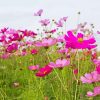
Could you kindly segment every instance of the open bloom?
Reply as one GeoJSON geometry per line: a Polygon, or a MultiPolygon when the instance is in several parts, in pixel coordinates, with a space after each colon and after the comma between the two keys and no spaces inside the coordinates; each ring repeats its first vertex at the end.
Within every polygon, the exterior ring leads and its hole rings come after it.
{"type": "Polygon", "coordinates": [[[99,75],[100,73],[100,66],[99,64],[96,68],[96,70],[98,73],[99,75]]]}
{"type": "Polygon", "coordinates": [[[0,30],[0,33],[4,33],[7,32],[8,28],[4,27],[4,28],[0,30]]]}
{"type": "Polygon", "coordinates": [[[80,80],[83,82],[81,83],[91,83],[100,81],[100,73],[99,75],[97,71],[93,71],[93,72],[87,74],[87,72],[83,77],[82,75],[80,80]]]}
{"type": "Polygon", "coordinates": [[[43,26],[47,26],[50,22],[50,20],[49,19],[45,19],[40,21],[42,27],[43,26]]]}
{"type": "Polygon", "coordinates": [[[43,9],[41,9],[35,13],[34,12],[34,16],[41,16],[43,12],[43,9]]]}
{"type": "Polygon", "coordinates": [[[87,92],[87,96],[90,97],[100,95],[100,86],[98,86],[94,88],[93,92],[89,91],[87,92]]]}
{"type": "Polygon", "coordinates": [[[94,59],[93,61],[95,65],[100,65],[100,59],[94,59]]]}
{"type": "Polygon", "coordinates": [[[23,36],[24,38],[24,36],[29,37],[29,36],[34,37],[37,35],[36,33],[30,30],[19,30],[17,31],[22,32],[23,36]]]}
{"type": "Polygon", "coordinates": [[[56,39],[48,38],[47,40],[46,38],[41,41],[37,41],[34,45],[38,47],[43,47],[41,46],[46,47],[51,46],[55,44],[56,44],[57,40],[56,42],[56,39]]]}
{"type": "Polygon", "coordinates": [[[12,53],[17,50],[18,50],[18,44],[17,43],[13,43],[7,47],[6,51],[10,53],[12,53]]]}
{"type": "Polygon", "coordinates": [[[69,65],[70,64],[70,60],[62,59],[58,59],[57,58],[56,63],[52,62],[50,62],[49,66],[52,68],[62,68],[69,65]]]}
{"type": "Polygon", "coordinates": [[[68,17],[63,17],[62,19],[65,23],[67,21],[68,17]]]}
{"type": "Polygon", "coordinates": [[[29,70],[35,71],[33,70],[38,70],[39,69],[39,65],[34,65],[36,66],[31,66],[27,67],[29,68],[29,70]]]}
{"type": "Polygon", "coordinates": [[[73,31],[68,31],[67,34],[69,34],[65,36],[66,44],[67,49],[68,48],[79,49],[87,49],[85,48],[90,49],[97,47],[96,46],[94,43],[96,42],[94,38],[91,38],[86,40],[84,39],[84,35],[82,33],[78,33],[76,37],[72,32],[73,31]]]}
{"type": "Polygon", "coordinates": [[[38,51],[36,49],[32,49],[31,52],[31,54],[37,54],[38,51]]]}
{"type": "Polygon", "coordinates": [[[54,23],[58,26],[56,27],[63,27],[63,20],[61,19],[57,22],[54,23]]]}
{"type": "Polygon", "coordinates": [[[52,68],[48,65],[47,65],[44,67],[39,69],[39,70],[36,74],[36,76],[41,77],[43,77],[47,75],[52,72],[53,68],[52,68]]]}

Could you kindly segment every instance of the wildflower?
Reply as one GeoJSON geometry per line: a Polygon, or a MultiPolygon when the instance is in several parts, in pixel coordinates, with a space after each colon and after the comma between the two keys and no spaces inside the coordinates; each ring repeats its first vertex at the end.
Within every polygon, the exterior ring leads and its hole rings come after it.
{"type": "Polygon", "coordinates": [[[6,41],[6,35],[4,34],[3,33],[0,37],[0,42],[2,42],[6,41]]]}
{"type": "Polygon", "coordinates": [[[41,41],[34,42],[36,43],[34,45],[38,47],[43,47],[41,46],[46,47],[51,46],[55,44],[56,44],[57,40],[56,42],[56,39],[48,38],[49,39],[46,38],[41,41]]]}
{"type": "Polygon", "coordinates": [[[90,97],[91,97],[95,96],[100,95],[100,86],[98,86],[94,88],[93,92],[89,91],[87,92],[87,96],[90,97]]]}
{"type": "Polygon", "coordinates": [[[83,35],[82,33],[78,33],[76,37],[72,32],[73,31],[69,31],[67,32],[68,36],[67,35],[65,36],[66,44],[66,48],[80,49],[87,49],[85,48],[91,49],[96,47],[96,45],[94,43],[96,42],[94,38],[91,38],[87,40],[84,40],[83,35]]]}
{"type": "Polygon", "coordinates": [[[12,53],[16,51],[17,49],[18,51],[18,44],[17,43],[13,43],[7,47],[6,51],[10,53],[12,53]]]}
{"type": "Polygon", "coordinates": [[[21,30],[19,30],[17,31],[22,32],[24,36],[29,37],[29,36],[33,37],[37,35],[36,33],[30,30],[23,30],[25,31],[21,30]]]}
{"type": "Polygon", "coordinates": [[[42,27],[43,26],[47,26],[50,22],[50,20],[49,19],[45,19],[40,21],[42,27]]]}
{"type": "Polygon", "coordinates": [[[49,31],[44,32],[47,33],[52,33],[52,34],[56,32],[56,29],[53,29],[49,31]]]}
{"type": "Polygon", "coordinates": [[[93,61],[95,65],[98,65],[96,66],[100,65],[100,59],[94,59],[93,61]]]}
{"type": "Polygon", "coordinates": [[[1,58],[6,59],[10,57],[10,54],[8,53],[4,53],[6,54],[2,54],[1,58]]]}
{"type": "Polygon", "coordinates": [[[41,9],[35,13],[34,12],[34,16],[41,16],[43,12],[43,9],[41,9]]]}
{"type": "Polygon", "coordinates": [[[63,20],[61,19],[57,22],[54,23],[58,26],[56,27],[63,27],[63,20]]]}
{"type": "Polygon", "coordinates": [[[36,76],[41,77],[43,77],[51,73],[53,69],[54,68],[52,68],[48,65],[47,65],[44,67],[39,69],[39,70],[36,74],[36,76]]]}
{"type": "Polygon", "coordinates": [[[12,41],[14,41],[18,40],[19,41],[23,38],[22,35],[17,34],[19,33],[14,33],[13,35],[8,38],[12,41]]]}
{"type": "Polygon", "coordinates": [[[93,71],[93,72],[87,74],[87,73],[83,76],[81,76],[81,79],[82,83],[91,83],[100,81],[100,73],[99,75],[97,71],[93,71]]]}
{"type": "Polygon", "coordinates": [[[32,49],[31,52],[31,54],[37,54],[38,51],[36,49],[32,49]]]}
{"type": "Polygon", "coordinates": [[[96,68],[96,70],[98,73],[99,75],[100,73],[100,66],[99,64],[96,68]]]}
{"type": "Polygon", "coordinates": [[[65,59],[58,59],[57,58],[56,63],[52,62],[50,62],[49,66],[53,68],[62,68],[69,65],[70,63],[70,61],[65,59]]]}
{"type": "Polygon", "coordinates": [[[29,66],[28,69],[34,71],[34,70],[38,70],[39,69],[39,65],[34,65],[36,66],[29,66]]]}
{"type": "Polygon", "coordinates": [[[65,23],[67,21],[68,17],[63,17],[62,19],[65,23]]]}
{"type": "Polygon", "coordinates": [[[0,30],[0,33],[4,33],[7,32],[8,28],[4,28],[0,30]]]}

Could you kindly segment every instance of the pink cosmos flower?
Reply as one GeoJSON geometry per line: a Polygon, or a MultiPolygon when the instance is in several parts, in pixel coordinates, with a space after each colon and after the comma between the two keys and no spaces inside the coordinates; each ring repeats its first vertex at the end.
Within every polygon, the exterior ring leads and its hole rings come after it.
{"type": "Polygon", "coordinates": [[[1,56],[2,59],[6,59],[10,57],[10,54],[8,53],[6,53],[1,56]]]}
{"type": "Polygon", "coordinates": [[[62,49],[58,50],[59,53],[68,53],[68,49],[62,48],[64,49],[60,48],[62,49]]]}
{"type": "Polygon", "coordinates": [[[21,41],[23,37],[24,36],[17,34],[19,33],[13,33],[15,34],[11,34],[13,35],[8,38],[12,41],[17,41],[15,40],[21,41]]]}
{"type": "Polygon", "coordinates": [[[50,20],[49,19],[45,19],[40,21],[42,27],[43,26],[47,26],[50,22],[50,20]]]}
{"type": "Polygon", "coordinates": [[[70,61],[65,59],[58,59],[57,58],[56,63],[52,62],[49,63],[49,66],[52,68],[62,68],[69,65],[70,63],[70,61]]]}
{"type": "Polygon", "coordinates": [[[63,27],[63,20],[61,19],[57,22],[54,23],[58,26],[56,27],[63,27]]]}
{"type": "Polygon", "coordinates": [[[67,21],[68,17],[63,17],[62,19],[65,23],[67,21]]]}
{"type": "Polygon", "coordinates": [[[34,71],[39,69],[39,65],[34,65],[36,66],[29,66],[28,69],[34,71]]]}
{"type": "Polygon", "coordinates": [[[41,16],[43,12],[43,9],[41,9],[35,13],[34,12],[34,16],[41,16]]]}
{"type": "Polygon", "coordinates": [[[100,65],[100,59],[94,59],[93,61],[95,65],[98,65],[96,66],[100,65]]]}
{"type": "Polygon", "coordinates": [[[6,41],[6,35],[4,34],[3,33],[0,37],[0,42],[2,42],[6,41]]]}
{"type": "Polygon", "coordinates": [[[18,31],[23,33],[23,36],[28,36],[26,37],[30,36],[33,37],[37,35],[36,33],[30,30],[23,30],[25,31],[21,30],[18,30],[18,31]]]}
{"type": "Polygon", "coordinates": [[[22,51],[21,56],[23,56],[27,55],[27,52],[26,51],[22,51]]]}
{"type": "Polygon", "coordinates": [[[67,35],[65,36],[66,44],[66,48],[80,49],[87,49],[85,48],[91,49],[96,47],[98,45],[93,44],[97,41],[93,38],[91,38],[87,40],[84,40],[83,36],[85,36],[81,33],[78,33],[76,37],[72,32],[73,31],[69,31],[67,32],[68,36],[67,35]]]}
{"type": "Polygon", "coordinates": [[[37,77],[43,77],[51,73],[53,69],[54,68],[52,68],[48,65],[47,65],[44,67],[39,69],[39,70],[36,74],[37,77]]]}
{"type": "Polygon", "coordinates": [[[37,54],[39,52],[35,49],[32,49],[31,52],[31,54],[37,54]]]}
{"type": "Polygon", "coordinates": [[[81,83],[91,83],[100,81],[100,73],[99,75],[97,71],[93,71],[93,72],[87,74],[87,72],[83,77],[82,75],[80,80],[83,82],[81,83]]]}
{"type": "Polygon", "coordinates": [[[56,39],[48,38],[47,40],[46,38],[41,41],[34,42],[36,43],[34,45],[38,47],[43,47],[41,46],[46,47],[51,46],[55,44],[56,44],[57,40],[56,42],[56,39]]]}
{"type": "Polygon", "coordinates": [[[99,75],[100,73],[100,66],[99,64],[96,68],[96,70],[98,73],[99,75]]]}
{"type": "Polygon", "coordinates": [[[87,96],[90,97],[100,95],[100,86],[98,86],[94,88],[93,92],[89,91],[87,92],[87,96]]]}
{"type": "Polygon", "coordinates": [[[58,36],[57,39],[58,42],[65,42],[65,38],[64,40],[65,35],[60,35],[62,36],[58,36]]]}
{"type": "Polygon", "coordinates": [[[56,32],[56,29],[53,29],[49,31],[44,32],[47,33],[52,33],[52,34],[56,32]]]}
{"type": "Polygon", "coordinates": [[[7,47],[6,51],[10,53],[12,53],[16,51],[17,49],[18,51],[18,44],[17,43],[13,43],[7,47]]]}
{"type": "Polygon", "coordinates": [[[8,29],[9,28],[4,28],[0,30],[0,33],[5,33],[8,29]]]}

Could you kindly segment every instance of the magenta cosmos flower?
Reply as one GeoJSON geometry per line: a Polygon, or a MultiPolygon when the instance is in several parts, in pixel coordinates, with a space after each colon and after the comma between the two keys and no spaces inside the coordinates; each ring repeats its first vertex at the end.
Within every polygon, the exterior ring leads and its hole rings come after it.
{"type": "Polygon", "coordinates": [[[76,37],[72,32],[73,31],[68,31],[67,34],[69,35],[65,35],[66,45],[67,48],[80,49],[87,49],[85,48],[90,49],[94,48],[98,45],[93,44],[97,41],[93,38],[91,38],[86,40],[84,39],[84,35],[82,33],[78,33],[76,37]]]}
{"type": "Polygon", "coordinates": [[[5,28],[4,26],[4,28],[0,30],[0,33],[4,33],[7,32],[8,28],[5,28]]]}
{"type": "Polygon", "coordinates": [[[48,39],[46,38],[41,41],[34,42],[36,43],[34,45],[38,47],[43,47],[41,46],[46,47],[51,46],[55,44],[56,44],[57,41],[55,40],[57,39],[49,38],[48,39]]]}
{"type": "Polygon", "coordinates": [[[17,49],[18,51],[18,44],[17,43],[13,43],[7,47],[6,51],[10,53],[12,53],[16,51],[17,49]]]}
{"type": "Polygon", "coordinates": [[[39,70],[36,74],[36,76],[41,77],[43,77],[51,73],[53,69],[54,68],[52,68],[48,65],[47,65],[44,67],[39,69],[39,70]]]}
{"type": "Polygon", "coordinates": [[[100,86],[98,86],[94,88],[93,92],[89,91],[87,92],[87,96],[90,97],[100,95],[100,86]]]}
{"type": "Polygon", "coordinates": [[[52,68],[62,68],[69,65],[70,64],[70,60],[62,59],[58,59],[57,58],[56,63],[52,62],[50,62],[49,66],[52,68]]]}
{"type": "Polygon", "coordinates": [[[99,75],[100,73],[100,63],[96,68],[96,70],[98,73],[99,75]]]}
{"type": "Polygon", "coordinates": [[[83,82],[81,83],[91,83],[100,81],[100,73],[99,75],[97,71],[93,71],[93,72],[87,74],[87,72],[83,77],[82,75],[80,80],[83,82]]]}
{"type": "Polygon", "coordinates": [[[35,37],[37,34],[36,33],[30,30],[23,30],[25,31],[21,30],[19,30],[17,31],[22,32],[23,36],[30,37],[28,36],[35,37]]]}
{"type": "Polygon", "coordinates": [[[32,49],[31,52],[31,54],[37,54],[39,52],[35,49],[32,49]]]}
{"type": "Polygon", "coordinates": [[[34,65],[36,66],[29,66],[28,69],[34,71],[39,69],[39,65],[34,65]]]}

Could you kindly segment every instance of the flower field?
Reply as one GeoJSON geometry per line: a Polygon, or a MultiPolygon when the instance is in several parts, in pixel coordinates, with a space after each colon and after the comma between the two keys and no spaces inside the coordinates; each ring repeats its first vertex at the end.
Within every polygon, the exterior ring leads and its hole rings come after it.
{"type": "MultiPolygon", "coordinates": [[[[39,28],[33,30],[29,30],[25,29],[26,30],[18,29],[4,28],[0,29],[0,100],[99,100],[100,98],[100,53],[97,49],[98,45],[97,46],[96,40],[94,36],[94,26],[93,24],[89,25],[89,24],[85,22],[83,23],[78,23],[76,27],[73,29],[67,30],[66,28],[68,17],[63,17],[58,20],[58,21],[54,19],[42,19],[42,14],[44,13],[42,9],[38,10],[40,11],[35,12],[33,17],[38,17],[40,26],[39,28]]],[[[96,34],[98,34],[99,36],[100,32],[98,30],[96,34]]],[[[80,15],[80,12],[78,12],[78,15],[80,15]]]]}

